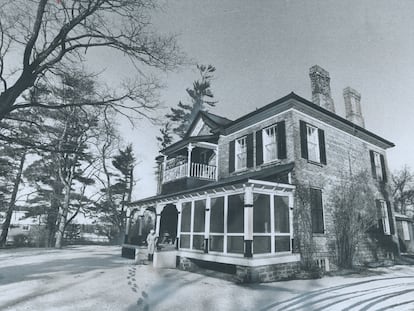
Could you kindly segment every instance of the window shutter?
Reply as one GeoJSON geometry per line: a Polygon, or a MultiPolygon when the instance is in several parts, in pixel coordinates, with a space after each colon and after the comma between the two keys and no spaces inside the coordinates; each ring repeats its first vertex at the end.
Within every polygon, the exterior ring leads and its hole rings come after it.
{"type": "Polygon", "coordinates": [[[382,171],[383,181],[386,182],[387,182],[387,177],[386,173],[385,160],[383,155],[381,154],[380,153],[380,158],[382,171]]]}
{"type": "Polygon", "coordinates": [[[235,142],[234,140],[229,143],[229,171],[230,173],[235,171],[235,142]]]}
{"type": "Polygon", "coordinates": [[[282,121],[277,123],[277,138],[278,158],[280,159],[286,159],[286,138],[285,121],[282,121]]]}
{"type": "Polygon", "coordinates": [[[247,167],[250,168],[254,166],[253,159],[253,133],[249,134],[248,134],[246,139],[247,149],[247,167]]]}
{"type": "Polygon", "coordinates": [[[377,178],[376,171],[374,156],[374,151],[371,150],[369,151],[370,155],[371,164],[372,174],[375,179],[377,178]]]}
{"type": "Polygon", "coordinates": [[[391,235],[394,235],[395,233],[393,217],[392,216],[391,205],[389,201],[386,201],[388,217],[389,222],[390,230],[391,235]]]}
{"type": "Polygon", "coordinates": [[[327,164],[326,158],[326,154],[325,141],[324,131],[320,129],[318,129],[319,146],[320,156],[320,162],[323,164],[327,164]]]}
{"type": "Polygon", "coordinates": [[[260,130],[256,132],[256,164],[257,166],[262,164],[263,162],[263,151],[262,134],[262,130],[260,130]]]}
{"type": "Polygon", "coordinates": [[[382,220],[382,210],[381,210],[382,208],[380,200],[377,199],[376,202],[377,210],[378,226],[381,233],[384,233],[384,230],[382,220]]]}
{"type": "Polygon", "coordinates": [[[312,226],[312,232],[315,233],[324,233],[323,211],[322,200],[322,191],[319,189],[315,189],[311,188],[310,191],[311,210],[312,226]]]}
{"type": "Polygon", "coordinates": [[[300,131],[301,149],[301,154],[302,158],[307,159],[308,159],[308,155],[307,140],[307,133],[306,124],[305,122],[300,120],[300,131]]]}

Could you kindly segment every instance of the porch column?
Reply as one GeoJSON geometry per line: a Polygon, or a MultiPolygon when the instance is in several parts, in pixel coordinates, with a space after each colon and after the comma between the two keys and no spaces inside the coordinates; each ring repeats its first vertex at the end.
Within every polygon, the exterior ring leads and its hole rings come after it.
{"type": "Polygon", "coordinates": [[[292,253],[293,251],[293,217],[294,199],[294,194],[291,192],[288,197],[289,211],[289,223],[290,241],[290,249],[292,253]]]}
{"type": "Polygon", "coordinates": [[[164,183],[166,174],[167,162],[167,155],[163,155],[163,165],[162,176],[161,183],[164,183]]]}
{"type": "Polygon", "coordinates": [[[187,148],[188,152],[188,158],[187,173],[187,177],[190,177],[191,175],[191,156],[193,147],[191,143],[190,142],[187,148]]]}
{"type": "Polygon", "coordinates": [[[130,208],[127,208],[126,211],[126,226],[124,238],[124,243],[128,243],[129,236],[130,224],[131,212],[130,208]]]}
{"type": "Polygon", "coordinates": [[[215,166],[216,164],[215,173],[215,179],[217,182],[218,178],[218,167],[219,163],[218,154],[218,145],[215,150],[214,148],[215,158],[216,156],[215,166]]]}
{"type": "Polygon", "coordinates": [[[246,186],[244,196],[244,243],[245,245],[244,256],[249,258],[253,257],[252,249],[253,235],[253,186],[246,186]]]}
{"type": "Polygon", "coordinates": [[[160,225],[161,213],[163,209],[163,206],[158,204],[156,206],[156,223],[155,232],[157,237],[159,237],[160,231],[160,225]]]}
{"type": "Polygon", "coordinates": [[[176,205],[176,206],[178,213],[177,230],[176,244],[176,248],[177,250],[179,249],[179,245],[181,232],[181,220],[182,202],[180,201],[178,201],[176,205]]]}
{"type": "Polygon", "coordinates": [[[209,242],[210,226],[210,219],[211,211],[210,213],[211,207],[211,198],[207,196],[206,200],[205,219],[205,224],[204,243],[204,253],[208,253],[209,245],[208,246],[209,242]]]}

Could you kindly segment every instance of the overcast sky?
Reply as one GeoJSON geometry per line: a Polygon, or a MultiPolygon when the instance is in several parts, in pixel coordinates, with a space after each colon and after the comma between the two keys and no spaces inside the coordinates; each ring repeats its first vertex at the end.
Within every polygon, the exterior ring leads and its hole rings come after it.
{"type": "MultiPolygon", "coordinates": [[[[411,114],[414,110],[414,1],[307,1],[272,1],[210,0],[206,1],[182,0],[165,0],[165,9],[154,17],[154,24],[161,33],[177,33],[179,46],[197,63],[214,65],[217,69],[212,89],[218,102],[217,107],[209,110],[232,120],[284,96],[293,91],[304,98],[311,99],[309,68],[316,63],[330,72],[332,93],[337,113],[344,118],[344,103],[342,92],[345,87],[350,86],[362,94],[361,105],[367,129],[395,143],[396,147],[388,151],[388,163],[392,172],[406,164],[414,168],[414,144],[410,134],[414,132],[414,119],[411,114]]],[[[142,162],[134,174],[141,179],[136,186],[135,199],[155,194],[154,159],[158,153],[155,137],[159,130],[143,120],[137,128],[132,129],[123,121],[122,132],[125,140],[133,142],[135,151],[142,162]]],[[[179,100],[189,101],[185,91],[198,76],[195,67],[189,66],[178,72],[160,76],[167,87],[160,92],[165,106],[175,106],[179,100]]],[[[116,62],[116,66],[109,66],[105,73],[115,79],[130,72],[131,68],[127,61],[112,58],[111,54],[100,53],[100,62],[116,62]]]]}

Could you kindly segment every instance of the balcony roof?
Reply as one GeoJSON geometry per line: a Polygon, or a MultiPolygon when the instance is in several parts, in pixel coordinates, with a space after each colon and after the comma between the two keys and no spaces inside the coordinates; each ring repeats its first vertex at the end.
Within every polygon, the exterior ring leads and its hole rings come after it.
{"type": "Polygon", "coordinates": [[[221,188],[228,186],[246,183],[250,180],[257,180],[266,181],[270,178],[276,178],[290,172],[294,167],[294,162],[291,163],[275,166],[270,167],[264,170],[250,172],[240,175],[233,176],[192,189],[189,189],[174,193],[162,195],[158,195],[146,198],[133,202],[128,205],[135,206],[156,204],[159,200],[174,199],[172,198],[183,196],[187,194],[202,192],[207,192],[214,189],[221,188]]]}
{"type": "MultiPolygon", "coordinates": [[[[188,137],[177,142],[165,148],[160,151],[162,154],[170,154],[175,152],[185,147],[189,144],[195,142],[204,142],[217,144],[219,135],[217,134],[213,134],[215,135],[192,136],[188,137]]],[[[162,156],[158,156],[156,159],[160,158],[162,156]]]]}

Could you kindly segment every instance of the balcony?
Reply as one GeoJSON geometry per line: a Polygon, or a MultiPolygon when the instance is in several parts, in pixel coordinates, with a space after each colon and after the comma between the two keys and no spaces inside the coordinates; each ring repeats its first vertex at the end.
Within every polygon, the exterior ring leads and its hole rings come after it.
{"type": "Polygon", "coordinates": [[[205,164],[188,161],[188,157],[180,156],[166,161],[163,176],[162,182],[165,183],[177,180],[188,177],[192,177],[200,179],[209,180],[217,180],[217,167],[212,165],[205,164]]]}

